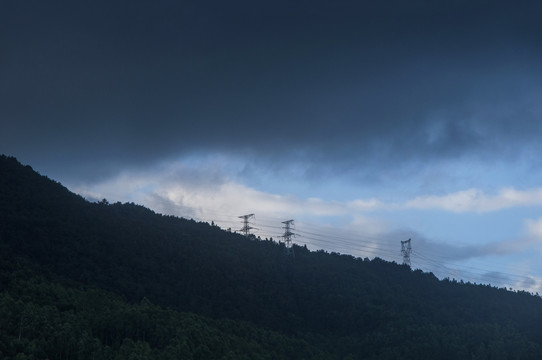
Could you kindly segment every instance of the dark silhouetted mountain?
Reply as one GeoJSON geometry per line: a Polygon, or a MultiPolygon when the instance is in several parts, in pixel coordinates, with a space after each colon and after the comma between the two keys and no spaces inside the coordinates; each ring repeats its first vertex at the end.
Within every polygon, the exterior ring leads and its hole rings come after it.
{"type": "Polygon", "coordinates": [[[208,224],[159,214],[133,203],[89,202],[10,157],[0,156],[0,255],[3,291],[0,300],[0,356],[13,359],[16,355],[38,358],[85,358],[122,359],[136,353],[149,358],[254,359],[258,358],[445,359],[542,359],[542,298],[527,293],[438,279],[430,274],[376,258],[371,260],[295,247],[295,258],[285,256],[284,246],[273,241],[241,236],[208,224]]]}

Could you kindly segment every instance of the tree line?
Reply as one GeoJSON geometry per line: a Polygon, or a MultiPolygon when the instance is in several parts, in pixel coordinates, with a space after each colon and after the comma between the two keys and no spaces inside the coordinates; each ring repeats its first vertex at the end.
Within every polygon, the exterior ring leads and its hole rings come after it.
{"type": "Polygon", "coordinates": [[[376,258],[371,260],[295,247],[295,259],[285,256],[285,247],[270,240],[243,236],[223,231],[206,223],[159,214],[133,203],[89,202],[10,157],[0,156],[0,253],[2,281],[0,324],[0,351],[3,358],[108,359],[140,358],[293,359],[502,359],[534,359],[542,356],[542,298],[523,292],[513,292],[485,285],[465,284],[452,280],[438,280],[435,276],[376,258]]]}

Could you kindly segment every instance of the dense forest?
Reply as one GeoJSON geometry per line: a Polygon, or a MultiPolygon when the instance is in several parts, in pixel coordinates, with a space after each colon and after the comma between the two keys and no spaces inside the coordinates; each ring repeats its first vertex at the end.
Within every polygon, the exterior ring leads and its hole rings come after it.
{"type": "Polygon", "coordinates": [[[261,239],[228,232],[210,224],[159,214],[133,203],[89,202],[10,157],[0,155],[0,358],[5,359],[542,359],[542,298],[530,294],[444,279],[377,258],[371,260],[295,247],[295,258],[286,256],[284,246],[269,239],[261,239]]]}

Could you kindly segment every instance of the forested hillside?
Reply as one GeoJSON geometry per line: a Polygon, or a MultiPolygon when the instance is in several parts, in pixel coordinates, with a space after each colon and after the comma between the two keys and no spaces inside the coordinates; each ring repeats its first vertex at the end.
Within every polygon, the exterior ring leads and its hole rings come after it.
{"type": "Polygon", "coordinates": [[[376,258],[371,260],[295,247],[295,258],[285,256],[284,246],[270,240],[244,237],[205,223],[155,213],[139,205],[102,202],[91,203],[10,157],[0,156],[0,357],[10,359],[130,359],[136,353],[140,358],[185,359],[462,359],[542,359],[542,298],[527,293],[438,279],[429,274],[376,258]]]}

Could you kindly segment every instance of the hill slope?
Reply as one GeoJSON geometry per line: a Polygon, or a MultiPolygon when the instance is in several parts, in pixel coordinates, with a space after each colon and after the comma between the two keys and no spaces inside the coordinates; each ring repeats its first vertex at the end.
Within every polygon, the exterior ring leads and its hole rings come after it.
{"type": "MultiPolygon", "coordinates": [[[[38,294],[29,290],[28,279],[41,279],[35,281],[65,292],[99,292],[138,313],[145,310],[137,306],[143,301],[158,311],[170,311],[193,320],[191,324],[207,323],[213,319],[231,319],[226,331],[215,333],[220,338],[228,337],[235,327],[255,329],[278,339],[273,347],[262,337],[258,341],[242,334],[241,339],[258,344],[253,353],[264,354],[276,351],[276,357],[371,358],[493,358],[497,354],[504,357],[537,358],[542,357],[542,299],[525,293],[515,293],[484,286],[437,280],[434,276],[378,259],[370,261],[337,254],[310,251],[297,247],[295,259],[286,257],[282,246],[271,241],[248,238],[223,231],[208,224],[158,214],[135,204],[90,203],[56,183],[19,164],[16,159],[0,156],[0,255],[5,288],[4,303],[17,300],[10,294],[16,289],[34,304],[38,294]],[[20,273],[31,274],[21,279],[20,273]]],[[[125,338],[154,350],[158,345],[139,335],[125,333],[112,340],[103,334],[90,337],[118,352],[125,338]]],[[[69,300],[60,301],[56,298],[39,306],[54,307],[60,313],[74,311],[69,300]]],[[[0,337],[8,333],[18,338],[16,325],[0,324],[0,337]]],[[[251,352],[232,345],[232,352],[251,352]]],[[[173,323],[169,325],[175,330],[180,325],[173,323]]]]}

